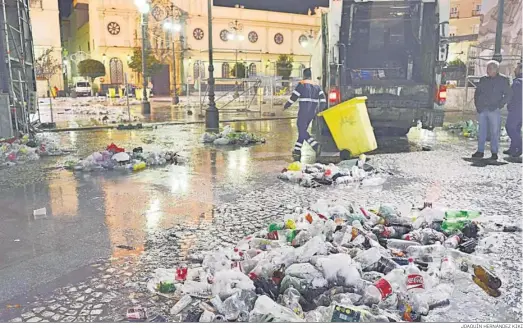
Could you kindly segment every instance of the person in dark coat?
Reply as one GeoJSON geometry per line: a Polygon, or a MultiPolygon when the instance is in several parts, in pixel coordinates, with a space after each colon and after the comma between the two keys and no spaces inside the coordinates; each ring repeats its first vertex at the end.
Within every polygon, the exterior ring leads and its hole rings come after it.
{"type": "Polygon", "coordinates": [[[509,149],[503,152],[507,154],[513,157],[518,157],[522,155],[522,137],[521,133],[522,125],[522,85],[523,87],[522,78],[522,64],[520,61],[514,70],[515,76],[512,86],[512,98],[507,107],[508,111],[508,115],[506,125],[506,129],[511,141],[509,149]]]}
{"type": "Polygon", "coordinates": [[[293,150],[293,157],[298,160],[301,156],[301,150],[305,141],[313,148],[318,156],[320,144],[307,132],[310,124],[318,112],[324,110],[327,105],[325,95],[320,86],[313,82],[310,68],[308,68],[303,71],[304,80],[300,81],[293,92],[290,98],[284,106],[284,111],[297,101],[299,102],[299,108],[297,122],[297,126],[299,135],[293,150]]]}
{"type": "Polygon", "coordinates": [[[492,155],[491,160],[498,160],[499,143],[501,119],[501,109],[510,101],[512,94],[509,78],[499,73],[499,62],[492,60],[487,63],[487,75],[481,78],[476,88],[474,99],[476,109],[478,113],[479,128],[478,135],[478,150],[471,156],[474,158],[483,158],[485,145],[487,138],[488,130],[490,130],[490,146],[492,155]]]}

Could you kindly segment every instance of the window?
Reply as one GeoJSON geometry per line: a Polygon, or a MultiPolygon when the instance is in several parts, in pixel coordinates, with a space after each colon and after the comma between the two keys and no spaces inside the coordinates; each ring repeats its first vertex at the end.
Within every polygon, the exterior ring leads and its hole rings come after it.
{"type": "Polygon", "coordinates": [[[230,67],[228,63],[223,63],[222,66],[222,78],[229,78],[230,76],[230,67]]]}
{"type": "Polygon", "coordinates": [[[450,18],[459,18],[459,12],[458,7],[452,7],[450,11],[450,18]]]}
{"type": "Polygon", "coordinates": [[[481,4],[477,4],[476,3],[475,8],[472,13],[473,16],[479,16],[481,13],[481,4]]]}
{"type": "Polygon", "coordinates": [[[248,76],[256,76],[257,74],[257,68],[255,63],[251,63],[249,66],[249,72],[248,76]]]}
{"type": "Polygon", "coordinates": [[[87,45],[87,50],[90,51],[90,43],[88,40],[87,45]]]}
{"type": "Polygon", "coordinates": [[[200,72],[199,63],[195,63],[193,66],[193,73],[194,79],[198,79],[200,76],[200,72]]]}
{"type": "Polygon", "coordinates": [[[200,63],[200,75],[202,79],[204,79],[206,74],[205,73],[205,67],[204,63],[200,63]]]}
{"type": "Polygon", "coordinates": [[[193,67],[193,71],[194,79],[203,78],[201,79],[205,78],[205,65],[202,63],[195,63],[193,67]]]}

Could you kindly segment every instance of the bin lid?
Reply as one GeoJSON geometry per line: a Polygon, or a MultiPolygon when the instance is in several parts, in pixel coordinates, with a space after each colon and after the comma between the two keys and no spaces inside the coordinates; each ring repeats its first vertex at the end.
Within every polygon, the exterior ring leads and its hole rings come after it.
{"type": "Polygon", "coordinates": [[[338,107],[340,106],[355,105],[355,104],[365,102],[366,99],[367,101],[367,97],[365,96],[358,96],[360,97],[355,97],[350,99],[335,106],[328,109],[317,114],[317,116],[323,116],[330,113],[331,111],[335,111],[339,109],[338,107]]]}

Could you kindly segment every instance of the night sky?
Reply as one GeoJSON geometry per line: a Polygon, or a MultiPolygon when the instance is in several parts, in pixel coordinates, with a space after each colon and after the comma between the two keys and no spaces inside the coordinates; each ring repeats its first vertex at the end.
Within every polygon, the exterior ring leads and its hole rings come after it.
{"type": "MultiPolygon", "coordinates": [[[[265,10],[281,12],[295,13],[306,14],[309,8],[312,8],[320,6],[324,7],[328,7],[329,3],[329,0],[214,0],[214,4],[218,6],[234,7],[236,3],[242,5],[246,8],[251,9],[265,10]]],[[[59,0],[61,15],[65,17],[69,16],[72,0],[59,0]]]]}

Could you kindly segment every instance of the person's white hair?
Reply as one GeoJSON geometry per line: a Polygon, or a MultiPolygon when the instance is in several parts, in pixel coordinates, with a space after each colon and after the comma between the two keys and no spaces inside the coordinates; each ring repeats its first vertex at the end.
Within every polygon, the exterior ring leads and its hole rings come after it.
{"type": "Polygon", "coordinates": [[[491,60],[487,62],[487,68],[489,67],[493,67],[496,71],[500,71],[499,70],[500,65],[498,61],[492,60],[491,60]]]}

